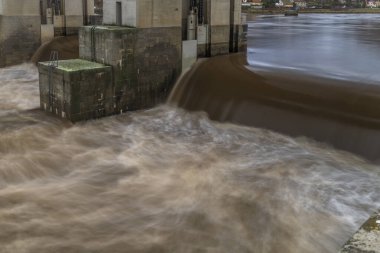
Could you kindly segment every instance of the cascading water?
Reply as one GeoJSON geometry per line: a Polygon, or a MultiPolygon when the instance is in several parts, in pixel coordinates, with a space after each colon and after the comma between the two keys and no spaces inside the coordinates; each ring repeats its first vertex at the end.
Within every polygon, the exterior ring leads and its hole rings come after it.
{"type": "Polygon", "coordinates": [[[263,129],[211,122],[205,113],[191,113],[173,106],[163,105],[148,111],[136,112],[72,125],[33,109],[39,105],[37,71],[32,65],[22,65],[0,70],[0,253],[135,252],[228,252],[303,253],[336,252],[380,204],[380,168],[350,153],[336,150],[305,138],[293,138],[263,129]]]}

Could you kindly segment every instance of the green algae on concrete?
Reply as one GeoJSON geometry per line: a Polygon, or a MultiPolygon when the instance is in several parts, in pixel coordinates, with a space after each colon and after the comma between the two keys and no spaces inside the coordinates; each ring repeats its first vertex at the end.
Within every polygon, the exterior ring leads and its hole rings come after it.
{"type": "Polygon", "coordinates": [[[380,210],[372,216],[370,218],[359,230],[346,244],[341,250],[340,253],[380,253],[380,210]]]}
{"type": "MultiPolygon", "coordinates": [[[[85,60],[79,59],[73,59],[71,60],[62,60],[58,61],[58,66],[55,66],[57,69],[69,72],[80,71],[85,70],[98,69],[106,67],[102,64],[85,60]]],[[[42,62],[39,64],[43,65],[48,66],[52,63],[50,62],[42,62]]]]}

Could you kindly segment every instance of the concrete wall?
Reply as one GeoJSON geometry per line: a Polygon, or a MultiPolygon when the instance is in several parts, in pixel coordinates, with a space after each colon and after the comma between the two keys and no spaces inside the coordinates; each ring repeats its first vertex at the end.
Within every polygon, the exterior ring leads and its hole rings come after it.
{"type": "MultiPolygon", "coordinates": [[[[82,0],[65,0],[64,10],[62,15],[54,15],[54,28],[55,36],[72,35],[78,33],[79,27],[83,26],[84,24],[83,8],[83,4],[82,0]]],[[[89,9],[93,9],[93,5],[91,8],[91,3],[93,4],[93,0],[86,3],[90,4],[88,6],[89,9]]]]}
{"type": "Polygon", "coordinates": [[[116,25],[116,2],[122,2],[122,25],[140,28],[163,27],[182,27],[182,0],[159,0],[161,1],[153,0],[104,0],[103,5],[103,22],[107,25],[116,25]]]}
{"type": "Polygon", "coordinates": [[[87,0],[87,15],[93,15],[95,14],[94,10],[94,6],[95,6],[94,0],[87,0]]]}
{"type": "Polygon", "coordinates": [[[42,44],[51,40],[54,38],[54,25],[52,24],[44,24],[46,25],[41,25],[41,44],[42,44]]]}
{"type": "Polygon", "coordinates": [[[6,16],[40,16],[40,5],[39,0],[1,0],[1,10],[0,14],[6,16]]]}
{"type": "Polygon", "coordinates": [[[190,8],[190,1],[188,0],[182,0],[182,26],[183,28],[182,39],[185,40],[187,39],[187,20],[190,8]]]}
{"type": "Polygon", "coordinates": [[[103,0],[103,23],[107,25],[115,25],[116,23],[116,2],[121,2],[122,4],[122,24],[123,26],[127,26],[136,27],[137,25],[137,0],[103,0]]]}
{"type": "Polygon", "coordinates": [[[138,27],[142,28],[157,27],[182,27],[182,0],[162,0],[158,1],[152,0],[140,0],[138,3],[138,27]],[[148,7],[151,6],[151,8],[148,7]]]}
{"type": "Polygon", "coordinates": [[[233,24],[236,25],[241,25],[242,17],[241,12],[242,14],[242,0],[232,0],[234,3],[235,4],[234,9],[234,17],[233,24]]]}
{"type": "MultiPolygon", "coordinates": [[[[63,26],[65,27],[64,34],[67,35],[77,34],[79,29],[83,24],[84,20],[83,13],[83,2],[80,0],[65,0],[64,21],[63,26]]],[[[59,27],[58,24],[57,27],[59,27]]]]}
{"type": "Polygon", "coordinates": [[[211,8],[210,25],[215,26],[226,25],[230,25],[230,0],[211,0],[211,8]]]}
{"type": "Polygon", "coordinates": [[[83,16],[83,4],[82,0],[65,0],[65,7],[64,14],[67,16],[83,16]]]}
{"type": "Polygon", "coordinates": [[[33,54],[40,44],[41,35],[40,30],[41,22],[39,4],[39,0],[1,0],[0,29],[0,67],[21,63],[30,59],[33,54]]]}
{"type": "Polygon", "coordinates": [[[186,40],[188,41],[183,41],[182,50],[182,72],[186,71],[191,68],[191,67],[197,60],[197,40],[186,40]]]}
{"type": "Polygon", "coordinates": [[[230,0],[211,0],[210,17],[210,22],[211,28],[210,27],[211,36],[210,34],[211,52],[211,56],[229,53],[230,31],[230,0]]]}

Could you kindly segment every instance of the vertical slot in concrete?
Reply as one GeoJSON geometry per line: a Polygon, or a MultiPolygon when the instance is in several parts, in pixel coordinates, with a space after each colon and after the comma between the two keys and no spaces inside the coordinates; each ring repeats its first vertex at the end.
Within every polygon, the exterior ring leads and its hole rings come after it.
{"type": "Polygon", "coordinates": [[[122,26],[122,3],[120,2],[116,2],[116,25],[118,26],[122,26]]]}

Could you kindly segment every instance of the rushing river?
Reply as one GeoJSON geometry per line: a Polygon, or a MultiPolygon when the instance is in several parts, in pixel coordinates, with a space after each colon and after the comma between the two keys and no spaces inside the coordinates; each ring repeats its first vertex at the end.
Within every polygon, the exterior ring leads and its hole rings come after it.
{"type": "Polygon", "coordinates": [[[39,106],[38,75],[35,67],[26,64],[0,70],[0,253],[76,253],[159,252],[270,253],[335,253],[380,204],[380,168],[347,152],[338,151],[305,138],[292,138],[263,129],[212,122],[205,113],[193,113],[171,106],[163,105],[148,111],[130,113],[74,125],[49,116],[35,108],[39,106]]]}

